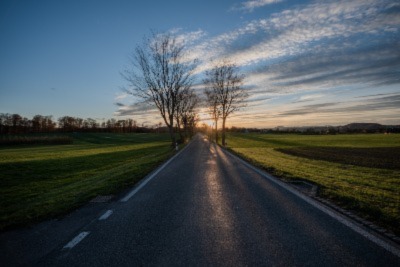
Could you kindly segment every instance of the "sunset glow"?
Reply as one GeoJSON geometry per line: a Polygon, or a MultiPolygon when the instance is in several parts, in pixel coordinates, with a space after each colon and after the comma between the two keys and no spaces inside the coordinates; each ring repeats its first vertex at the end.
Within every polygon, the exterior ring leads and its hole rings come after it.
{"type": "MultiPolygon", "coordinates": [[[[135,47],[151,29],[172,32],[188,49],[187,59],[198,59],[195,88],[201,95],[204,71],[210,68],[213,62],[223,59],[227,59],[237,64],[246,77],[244,85],[250,95],[246,108],[232,116],[228,122],[228,126],[249,127],[302,126],[313,125],[341,125],[353,122],[377,122],[383,124],[400,124],[400,51],[400,3],[388,0],[329,1],[280,1],[251,0],[245,1],[202,1],[198,3],[183,1],[166,1],[135,3],[128,1],[98,1],[95,6],[77,1],[56,3],[44,1],[40,3],[28,1],[3,1],[0,5],[1,55],[0,72],[0,113],[19,113],[26,117],[40,114],[58,117],[65,115],[96,118],[99,122],[104,118],[132,118],[140,123],[151,125],[160,122],[158,111],[146,104],[134,104],[136,99],[119,89],[126,85],[119,73],[127,66],[129,57],[135,47]]],[[[202,121],[207,121],[206,112],[201,112],[202,121]]]]}

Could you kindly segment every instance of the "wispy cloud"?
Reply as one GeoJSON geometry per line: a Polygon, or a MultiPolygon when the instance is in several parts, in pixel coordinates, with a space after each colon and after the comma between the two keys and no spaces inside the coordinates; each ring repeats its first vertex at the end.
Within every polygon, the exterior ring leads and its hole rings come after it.
{"type": "Polygon", "coordinates": [[[388,68],[398,68],[400,55],[397,48],[400,43],[400,18],[399,13],[400,5],[391,1],[379,0],[366,0],[364,1],[331,1],[302,5],[273,14],[269,17],[249,22],[237,29],[206,40],[193,48],[194,54],[203,60],[198,70],[199,72],[210,67],[209,61],[227,57],[241,66],[254,66],[258,64],[265,64],[264,74],[271,71],[276,75],[275,83],[280,80],[277,84],[288,86],[292,83],[298,85],[302,79],[306,83],[323,79],[329,81],[329,75],[322,75],[334,72],[330,80],[334,80],[338,77],[343,77],[353,71],[354,75],[346,78],[348,82],[360,81],[367,77],[371,80],[370,72],[376,73],[376,77],[383,77],[381,82],[396,82],[397,71],[388,72],[388,68]],[[287,81],[283,80],[284,75],[293,77],[293,73],[298,80],[287,81]],[[368,76],[360,75],[359,79],[355,79],[360,73],[368,76]],[[356,72],[363,70],[363,73],[356,72]]]}
{"type": "MultiPolygon", "coordinates": [[[[372,97],[371,99],[360,101],[355,98],[347,101],[330,102],[304,105],[298,106],[299,103],[289,104],[271,107],[262,109],[258,108],[253,108],[245,111],[232,117],[229,122],[230,125],[241,125],[245,127],[254,127],[255,124],[259,127],[268,127],[281,125],[292,126],[323,125],[342,125],[353,122],[375,122],[391,124],[397,119],[400,108],[400,95],[396,94],[390,96],[380,97],[372,97]]],[[[278,99],[276,99],[268,103],[272,103],[278,99]]]]}
{"type": "Polygon", "coordinates": [[[186,46],[190,46],[194,44],[195,44],[195,42],[205,37],[206,35],[206,33],[202,30],[193,31],[189,32],[183,32],[183,29],[181,28],[177,28],[170,30],[170,32],[175,35],[177,42],[184,44],[186,46]]]}
{"type": "Polygon", "coordinates": [[[113,99],[116,101],[120,101],[130,96],[128,93],[123,92],[121,93],[116,94],[115,98],[113,99]]]}
{"type": "Polygon", "coordinates": [[[243,10],[248,12],[252,12],[254,9],[268,5],[278,3],[284,1],[282,0],[249,0],[242,3],[238,6],[235,6],[231,9],[236,10],[243,10]]]}
{"type": "MultiPolygon", "coordinates": [[[[233,116],[231,122],[241,124],[247,122],[260,125],[267,120],[280,125],[295,119],[297,123],[302,123],[298,115],[311,116],[321,120],[333,120],[332,113],[345,120],[347,111],[354,119],[362,118],[362,113],[372,115],[372,111],[384,121],[384,110],[388,118],[400,110],[398,97],[385,98],[385,93],[393,89],[386,89],[400,84],[400,11],[400,3],[389,0],[357,0],[353,1],[343,0],[313,1],[309,3],[280,6],[274,14],[266,12],[266,16],[244,23],[239,27],[212,37],[203,30],[186,33],[179,29],[180,38],[189,44],[189,59],[199,58],[199,65],[196,71],[200,78],[204,71],[211,67],[213,61],[228,59],[240,66],[246,73],[245,84],[250,93],[249,105],[251,109],[244,110],[241,114],[233,116]],[[374,96],[352,101],[341,99],[329,99],[326,94],[321,92],[343,87],[374,88],[374,96]],[[309,92],[309,94],[283,99],[287,96],[293,96],[301,92],[309,92]]],[[[283,1],[245,1],[240,6],[242,10],[251,11],[256,8],[283,1]]]]}
{"type": "Polygon", "coordinates": [[[307,105],[300,108],[287,111],[283,112],[278,115],[282,116],[294,116],[314,114],[329,113],[342,113],[348,115],[355,112],[365,112],[378,111],[391,109],[400,110],[400,95],[393,95],[395,96],[379,97],[375,98],[364,101],[352,101],[341,103],[336,102],[317,104],[307,105]]]}
{"type": "Polygon", "coordinates": [[[326,96],[323,94],[312,94],[310,95],[303,95],[299,97],[299,98],[292,102],[293,103],[301,103],[314,101],[322,98],[326,96]]]}
{"type": "Polygon", "coordinates": [[[332,48],[322,51],[318,49],[314,52],[305,53],[296,57],[292,57],[277,64],[272,64],[262,71],[268,72],[271,77],[270,82],[276,85],[290,87],[302,85],[310,87],[335,86],[347,84],[363,83],[373,85],[395,84],[400,82],[400,53],[398,48],[400,43],[384,43],[384,40],[379,44],[368,43],[364,48],[360,49],[349,48],[343,50],[338,47],[332,48]]]}
{"type": "Polygon", "coordinates": [[[117,111],[114,114],[114,116],[125,116],[142,117],[147,119],[150,117],[155,118],[157,117],[159,113],[155,107],[148,104],[149,103],[141,102],[133,104],[126,104],[118,102],[114,104],[118,107],[117,111]]]}

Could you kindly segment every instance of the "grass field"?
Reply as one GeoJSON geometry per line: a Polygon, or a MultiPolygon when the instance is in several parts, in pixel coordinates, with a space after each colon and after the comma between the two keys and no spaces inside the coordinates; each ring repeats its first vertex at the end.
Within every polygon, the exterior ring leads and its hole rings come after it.
{"type": "Polygon", "coordinates": [[[0,230],[19,225],[22,225],[65,213],[98,195],[113,194],[135,183],[172,154],[169,137],[163,134],[107,134],[70,134],[74,140],[73,144],[61,145],[33,145],[0,147],[0,230]]]}
{"type": "Polygon", "coordinates": [[[354,211],[359,215],[400,234],[400,135],[367,134],[349,135],[321,135],[317,136],[305,135],[240,134],[230,134],[227,141],[229,149],[275,175],[288,180],[307,180],[319,186],[319,195],[332,201],[341,206],[354,211]]]}

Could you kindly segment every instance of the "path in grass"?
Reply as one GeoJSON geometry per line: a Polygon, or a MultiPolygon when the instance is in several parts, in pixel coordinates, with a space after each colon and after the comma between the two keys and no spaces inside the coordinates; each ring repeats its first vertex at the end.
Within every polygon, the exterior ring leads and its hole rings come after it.
{"type": "Polygon", "coordinates": [[[39,145],[29,146],[5,147],[0,148],[0,229],[12,226],[33,222],[56,215],[62,214],[86,202],[97,195],[112,194],[137,182],[155,167],[171,155],[169,136],[162,134],[73,134],[74,143],[70,145],[43,146],[39,145]]]}
{"type": "Polygon", "coordinates": [[[310,181],[320,186],[319,194],[334,201],[338,204],[354,211],[363,216],[400,234],[400,157],[395,156],[400,154],[400,135],[385,135],[381,134],[359,135],[336,135],[318,136],[296,135],[246,134],[230,134],[228,140],[229,148],[240,155],[276,175],[285,179],[302,179],[310,181]]]}

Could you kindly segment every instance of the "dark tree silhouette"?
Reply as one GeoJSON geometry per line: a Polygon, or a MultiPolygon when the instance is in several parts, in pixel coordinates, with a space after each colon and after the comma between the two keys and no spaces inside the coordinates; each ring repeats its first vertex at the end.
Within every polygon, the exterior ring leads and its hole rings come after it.
{"type": "Polygon", "coordinates": [[[218,123],[219,119],[221,116],[221,111],[218,99],[218,95],[214,89],[211,84],[207,84],[208,82],[209,81],[205,80],[206,85],[205,92],[206,100],[208,111],[209,114],[214,123],[215,138],[215,142],[218,143],[218,138],[219,140],[218,133],[218,123]]]}
{"type": "Polygon", "coordinates": [[[204,81],[208,107],[212,115],[212,119],[215,121],[216,131],[217,129],[217,123],[220,115],[222,119],[222,145],[226,145],[225,127],[227,118],[233,113],[241,109],[246,105],[245,101],[248,96],[247,92],[242,88],[244,77],[244,75],[239,73],[238,67],[234,64],[227,61],[223,61],[214,65],[212,69],[206,72],[206,77],[204,81]]]}
{"type": "Polygon", "coordinates": [[[55,128],[56,127],[56,123],[52,121],[52,116],[49,116],[35,115],[32,120],[32,125],[31,125],[33,132],[52,132],[55,128]]]}
{"type": "Polygon", "coordinates": [[[195,92],[192,88],[187,88],[181,92],[178,97],[177,106],[177,110],[175,114],[177,125],[182,143],[185,139],[190,138],[193,133],[192,128],[194,124],[197,117],[196,108],[199,103],[199,98],[195,92]],[[181,127],[183,124],[183,133],[182,135],[181,127]]]}
{"type": "Polygon", "coordinates": [[[150,38],[145,38],[144,43],[136,47],[131,63],[131,69],[125,70],[122,74],[125,80],[129,83],[129,87],[124,90],[141,100],[155,105],[169,130],[173,147],[176,142],[174,130],[174,121],[176,117],[178,103],[180,100],[180,94],[192,86],[193,78],[193,71],[195,62],[187,61],[185,55],[184,45],[178,41],[176,37],[168,33],[158,34],[153,33],[150,38]]]}

